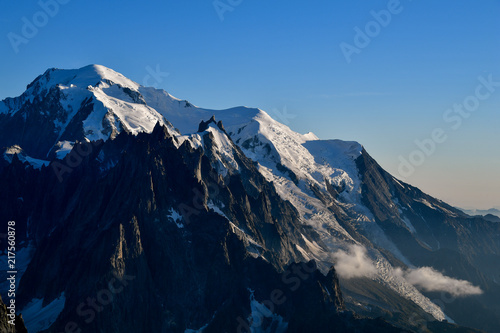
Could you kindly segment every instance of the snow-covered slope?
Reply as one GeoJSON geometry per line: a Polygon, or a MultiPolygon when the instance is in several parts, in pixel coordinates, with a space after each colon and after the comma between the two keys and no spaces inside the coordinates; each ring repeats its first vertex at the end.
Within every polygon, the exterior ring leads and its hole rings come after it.
{"type": "Polygon", "coordinates": [[[49,161],[42,160],[33,158],[28,156],[23,152],[22,148],[17,145],[14,145],[14,146],[6,148],[3,154],[4,159],[11,164],[13,157],[14,159],[14,155],[17,155],[17,159],[18,157],[21,162],[27,162],[32,166],[37,169],[39,169],[43,166],[47,166],[49,163],[49,161]]]}

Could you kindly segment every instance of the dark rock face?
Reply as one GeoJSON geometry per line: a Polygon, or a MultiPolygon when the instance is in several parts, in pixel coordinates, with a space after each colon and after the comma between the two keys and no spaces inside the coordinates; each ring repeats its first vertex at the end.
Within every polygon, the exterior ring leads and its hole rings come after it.
{"type": "Polygon", "coordinates": [[[63,133],[59,137],[59,128],[55,128],[57,123],[67,123],[69,114],[61,105],[62,95],[61,91],[56,87],[48,91],[45,96],[39,96],[35,99],[31,100],[22,96],[16,98],[14,104],[18,104],[19,110],[13,114],[6,113],[0,115],[0,148],[5,148],[15,144],[21,146],[28,156],[40,159],[46,159],[55,157],[48,154],[53,151],[53,147],[56,141],[69,139],[73,140],[83,140],[84,136],[82,122],[89,114],[92,110],[93,106],[92,98],[85,99],[82,103],[74,118],[68,123],[63,133]]]}
{"type": "Polygon", "coordinates": [[[213,123],[214,124],[223,132],[226,134],[222,121],[219,120],[218,122],[216,121],[215,116],[213,116],[207,121],[201,121],[198,128],[198,132],[203,132],[208,129],[209,124],[213,123]]]}
{"type": "Polygon", "coordinates": [[[1,332],[10,333],[16,333],[15,326],[8,322],[11,320],[8,316],[9,311],[0,296],[0,330],[1,332]]]}
{"type": "MultiPolygon", "coordinates": [[[[76,327],[85,332],[183,332],[188,328],[197,329],[206,325],[206,332],[235,332],[257,324],[278,332],[280,327],[288,327],[288,332],[301,332],[312,325],[320,331],[326,331],[334,324],[342,332],[368,322],[339,314],[344,308],[339,285],[334,269],[324,277],[311,262],[306,271],[297,264],[288,265],[303,258],[295,252],[294,243],[307,247],[300,235],[310,233],[297,224],[297,212],[290,204],[281,200],[273,186],[265,181],[251,162],[237,152],[240,173],[230,175],[224,181],[211,166],[210,157],[186,144],[176,148],[174,140],[163,127],[157,126],[152,134],[140,134],[136,137],[123,133],[112,141],[95,143],[84,149],[77,144],[73,149],[90,152],[59,181],[52,164],[37,171],[15,160],[0,171],[0,178],[4,186],[1,218],[16,219],[20,232],[36,245],[36,252],[20,283],[18,299],[20,309],[34,298],[44,298],[44,305],[64,294],[66,299],[64,310],[47,332],[59,332],[76,327]],[[271,315],[265,311],[259,323],[251,305],[273,299],[276,303],[271,315]],[[227,218],[212,209],[210,203],[217,203],[227,218]]],[[[389,332],[394,328],[384,322],[368,321],[373,326],[389,332]]]]}
{"type": "Polygon", "coordinates": [[[8,315],[9,311],[7,307],[3,302],[2,298],[0,296],[0,333],[27,333],[22,316],[16,315],[14,321],[14,325],[12,325],[11,319],[8,315]]]}

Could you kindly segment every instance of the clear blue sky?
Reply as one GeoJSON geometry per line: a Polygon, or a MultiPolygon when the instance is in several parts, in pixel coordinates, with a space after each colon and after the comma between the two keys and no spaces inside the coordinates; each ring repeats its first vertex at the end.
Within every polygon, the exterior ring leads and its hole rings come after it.
{"type": "Polygon", "coordinates": [[[93,1],[59,0],[63,3],[50,15],[39,14],[42,8],[37,1],[26,2],[2,1],[0,11],[0,98],[20,95],[28,83],[49,67],[76,68],[93,63],[105,65],[142,84],[149,73],[147,68],[169,73],[158,82],[148,80],[178,97],[207,108],[224,108],[240,105],[260,107],[282,122],[285,114],[294,115],[284,119],[292,129],[301,132],[314,131],[321,139],[334,138],[359,141],[389,171],[398,177],[399,155],[408,158],[417,147],[413,141],[429,138],[434,128],[443,128],[448,140],[436,145],[436,150],[404,180],[452,204],[480,208],[500,207],[500,86],[496,88],[456,130],[442,118],[447,109],[475,94],[479,76],[493,75],[493,81],[500,81],[500,0],[465,1],[401,0],[399,6],[394,7],[390,22],[371,32],[371,42],[352,56],[348,64],[340,46],[344,42],[354,46],[355,28],[375,28],[371,11],[387,10],[390,1],[371,1],[219,0],[220,7],[226,6],[222,21],[211,0],[171,1],[93,1]],[[24,18],[39,25],[37,32],[23,30],[24,18]],[[9,32],[25,39],[14,48],[9,38],[9,32]]]}

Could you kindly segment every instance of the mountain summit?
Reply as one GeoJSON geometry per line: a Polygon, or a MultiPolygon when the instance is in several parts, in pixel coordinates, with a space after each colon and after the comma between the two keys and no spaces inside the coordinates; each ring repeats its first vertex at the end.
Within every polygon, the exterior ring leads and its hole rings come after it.
{"type": "Polygon", "coordinates": [[[19,268],[18,313],[22,313],[28,332],[62,332],[70,322],[85,332],[282,332],[419,331],[468,330],[455,324],[493,331],[500,326],[500,285],[500,224],[468,215],[391,176],[356,142],[318,139],[313,133],[299,134],[258,108],[237,107],[225,110],[203,109],[156,88],[144,87],[105,66],[93,65],[74,70],[49,69],[29,84],[23,95],[0,101],[0,180],[4,187],[0,195],[1,217],[4,221],[16,220],[22,264],[19,268]]]}

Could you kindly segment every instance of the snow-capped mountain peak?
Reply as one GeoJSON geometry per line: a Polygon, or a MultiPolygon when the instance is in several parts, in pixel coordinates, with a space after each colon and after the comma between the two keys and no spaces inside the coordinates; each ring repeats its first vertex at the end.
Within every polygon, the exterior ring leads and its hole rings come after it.
{"type": "Polygon", "coordinates": [[[49,89],[54,86],[60,86],[61,89],[67,89],[73,87],[86,88],[90,86],[95,87],[104,81],[110,85],[118,85],[124,88],[128,88],[137,91],[140,85],[117,72],[111,69],[101,65],[89,65],[78,69],[63,69],[53,68],[49,69],[43,74],[33,81],[28,87],[26,93],[38,94],[45,89],[49,89]]]}
{"type": "Polygon", "coordinates": [[[29,84],[26,91],[19,97],[6,99],[0,103],[0,112],[6,115],[12,123],[24,123],[23,127],[36,122],[38,118],[43,118],[46,126],[37,130],[45,143],[42,147],[25,142],[24,132],[17,140],[28,155],[40,158],[45,158],[56,151],[62,145],[84,140],[95,140],[113,138],[122,130],[136,135],[141,132],[151,132],[158,121],[173,131],[170,124],[153,108],[148,105],[139,91],[141,86],[121,74],[103,66],[97,65],[91,65],[75,70],[49,69],[29,84]]]}

